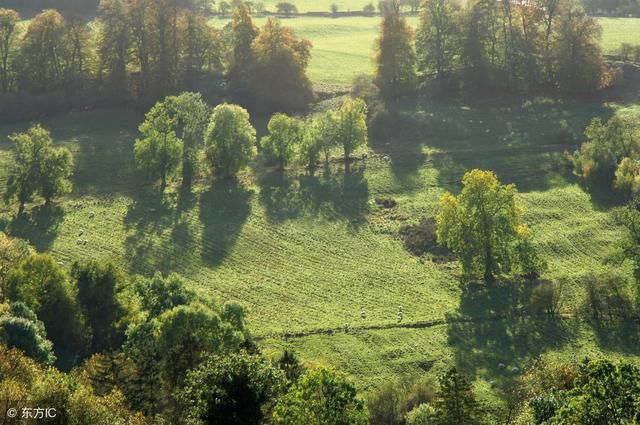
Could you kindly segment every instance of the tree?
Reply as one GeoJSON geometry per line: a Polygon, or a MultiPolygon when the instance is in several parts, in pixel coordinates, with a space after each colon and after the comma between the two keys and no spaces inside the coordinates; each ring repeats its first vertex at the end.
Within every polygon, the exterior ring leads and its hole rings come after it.
{"type": "Polygon", "coordinates": [[[70,285],[67,275],[51,256],[38,254],[29,257],[22,262],[19,267],[9,272],[5,279],[3,291],[4,295],[13,302],[20,301],[36,313],[37,317],[43,322],[48,336],[54,344],[54,348],[58,358],[65,361],[71,361],[76,357],[85,353],[90,341],[91,335],[87,328],[85,318],[77,301],[77,289],[70,285]]]}
{"type": "Polygon", "coordinates": [[[337,16],[339,10],[339,6],[335,3],[332,3],[330,7],[330,10],[333,17],[337,16]]]}
{"type": "Polygon", "coordinates": [[[16,26],[20,18],[19,14],[14,10],[0,8],[0,81],[3,93],[5,93],[9,91],[11,85],[12,71],[9,60],[15,38],[16,31],[16,26]]]}
{"type": "Polygon", "coordinates": [[[308,40],[296,37],[292,29],[285,27],[275,18],[269,18],[251,45],[252,53],[255,62],[252,72],[251,86],[256,105],[260,110],[286,112],[304,109],[313,98],[311,83],[306,74],[306,69],[310,59],[310,50],[312,46],[308,40]]]}
{"type": "Polygon", "coordinates": [[[356,388],[343,376],[330,369],[318,368],[308,372],[290,389],[288,393],[279,399],[274,409],[273,418],[276,425],[363,425],[368,424],[368,414],[363,401],[356,397],[356,388]]]}
{"type": "Polygon", "coordinates": [[[336,111],[333,122],[335,126],[332,132],[336,144],[343,147],[344,155],[344,159],[347,166],[350,160],[350,156],[356,149],[367,146],[368,140],[368,132],[366,119],[367,113],[367,108],[365,102],[361,99],[349,99],[336,111]]]}
{"type": "Polygon", "coordinates": [[[127,66],[130,62],[130,54],[131,42],[127,4],[122,0],[101,0],[99,8],[100,15],[99,20],[100,24],[98,36],[98,44],[99,66],[98,75],[110,92],[119,95],[126,92],[127,82],[127,66]]]}
{"type": "Polygon", "coordinates": [[[363,12],[368,15],[373,15],[375,12],[375,7],[372,2],[363,7],[363,12]]]}
{"type": "Polygon", "coordinates": [[[215,107],[211,116],[205,136],[205,152],[206,158],[214,174],[220,177],[231,177],[249,164],[256,154],[256,132],[249,120],[249,113],[238,105],[222,104],[215,107]]]}
{"type": "Polygon", "coordinates": [[[335,141],[331,136],[331,122],[328,121],[331,119],[331,114],[327,114],[311,118],[305,125],[305,131],[297,152],[299,159],[312,174],[315,170],[318,162],[320,158],[320,154],[326,149],[327,154],[326,158],[328,162],[328,154],[335,141]]]}
{"type": "Polygon", "coordinates": [[[284,390],[285,378],[283,373],[269,364],[266,360],[259,356],[254,356],[243,352],[226,356],[209,356],[195,368],[188,373],[184,385],[178,393],[178,398],[191,424],[239,425],[257,425],[261,423],[265,415],[266,406],[284,390]]]}
{"type": "Polygon", "coordinates": [[[198,152],[203,140],[209,114],[209,106],[202,100],[202,96],[198,93],[183,93],[175,99],[176,105],[178,122],[178,126],[180,131],[183,150],[182,155],[182,189],[186,191],[190,191],[192,186],[193,178],[197,172],[198,152]]]}
{"type": "Polygon", "coordinates": [[[113,350],[120,346],[124,338],[124,331],[121,322],[125,314],[125,310],[118,298],[118,294],[121,289],[123,277],[111,263],[102,264],[94,261],[82,264],[74,263],[71,273],[78,289],[78,299],[85,312],[88,324],[92,330],[92,336],[91,349],[93,353],[113,350]]]}
{"type": "Polygon", "coordinates": [[[261,146],[263,151],[268,158],[276,162],[281,170],[283,170],[292,157],[294,152],[304,137],[304,130],[302,122],[295,118],[282,114],[275,114],[270,120],[268,126],[269,135],[265,136],[261,139],[261,146]]]}
{"type": "Polygon", "coordinates": [[[398,0],[391,0],[384,9],[384,15],[380,35],[376,43],[376,83],[384,98],[391,98],[409,93],[417,85],[416,66],[416,57],[413,44],[415,36],[413,31],[408,25],[405,18],[400,14],[398,0]]]}
{"type": "Polygon", "coordinates": [[[457,197],[449,193],[445,193],[440,200],[440,211],[437,217],[437,236],[439,244],[445,245],[461,259],[465,276],[470,277],[482,273],[486,281],[492,281],[497,273],[511,271],[516,265],[520,266],[523,260],[518,257],[518,246],[531,237],[528,228],[522,221],[522,210],[517,206],[515,198],[517,191],[514,185],[501,185],[492,171],[473,170],[464,174],[462,192],[457,197]]]}
{"type": "Polygon", "coordinates": [[[460,28],[462,23],[460,17],[461,13],[458,5],[448,0],[428,0],[423,3],[423,9],[420,15],[420,25],[416,45],[421,68],[428,72],[434,72],[437,76],[441,76],[455,69],[456,65],[455,61],[460,52],[461,40],[460,28]]]}
{"type": "Polygon", "coordinates": [[[452,368],[440,378],[440,386],[433,403],[434,411],[434,424],[439,425],[447,425],[451,424],[466,425],[473,425],[481,423],[479,416],[479,407],[474,395],[472,387],[468,380],[458,372],[456,368],[452,368]]]}
{"type": "Polygon", "coordinates": [[[282,14],[288,16],[294,13],[298,13],[297,7],[293,4],[288,2],[280,2],[275,5],[277,6],[276,7],[277,13],[282,14]]]}
{"type": "Polygon", "coordinates": [[[165,278],[160,273],[156,273],[152,278],[138,278],[134,283],[135,292],[139,295],[142,308],[148,312],[150,319],[156,318],[166,311],[182,305],[186,305],[194,301],[195,295],[185,287],[184,283],[180,277],[176,275],[171,275],[165,278]]]}
{"type": "Polygon", "coordinates": [[[561,90],[572,92],[587,92],[594,91],[602,87],[605,81],[604,63],[599,43],[601,35],[601,28],[593,17],[587,16],[579,3],[574,0],[570,0],[565,11],[555,21],[556,25],[554,45],[557,79],[558,84],[561,90]]]}
{"type": "Polygon", "coordinates": [[[54,148],[50,133],[39,125],[34,125],[26,133],[14,134],[9,138],[17,145],[13,155],[14,161],[9,177],[5,194],[5,201],[9,202],[16,198],[19,203],[19,214],[22,214],[26,202],[30,201],[35,193],[40,193],[45,199],[46,204],[49,205],[53,197],[70,191],[71,185],[68,179],[72,172],[73,164],[70,152],[64,148],[54,148]]]}
{"type": "Polygon", "coordinates": [[[171,176],[178,168],[180,161],[180,155],[182,148],[182,144],[176,133],[177,118],[176,107],[176,99],[171,97],[157,103],[146,115],[144,122],[140,125],[139,130],[143,137],[135,142],[134,151],[137,167],[146,171],[153,176],[159,176],[161,180],[161,191],[165,190],[167,183],[167,177],[171,176]]]}
{"type": "Polygon", "coordinates": [[[12,238],[0,231],[0,284],[10,269],[17,267],[19,263],[33,253],[31,248],[27,242],[21,239],[12,238]]]}
{"type": "Polygon", "coordinates": [[[249,97],[249,82],[254,63],[252,48],[252,44],[258,34],[258,29],[254,24],[248,9],[246,3],[240,0],[236,0],[233,4],[232,20],[231,25],[231,34],[232,53],[228,70],[228,74],[233,91],[241,98],[249,97]]]}
{"type": "Polygon", "coordinates": [[[4,315],[0,314],[0,341],[4,342],[7,346],[17,348],[23,351],[26,355],[43,364],[51,364],[56,360],[52,350],[52,343],[47,339],[44,324],[38,320],[34,312],[21,302],[16,302],[11,304],[8,312],[4,315]]]}
{"type": "Polygon", "coordinates": [[[640,418],[638,414],[638,408],[640,404],[640,369],[629,363],[614,364],[608,360],[591,361],[585,360],[581,366],[581,375],[577,381],[577,388],[564,392],[562,399],[562,404],[553,417],[546,422],[550,425],[566,424],[571,425],[627,424],[637,423],[640,418]]]}

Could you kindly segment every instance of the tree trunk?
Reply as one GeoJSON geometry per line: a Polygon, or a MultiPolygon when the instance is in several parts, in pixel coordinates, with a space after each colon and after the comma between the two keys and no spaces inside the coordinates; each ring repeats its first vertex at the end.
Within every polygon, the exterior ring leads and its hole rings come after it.
{"type": "Polygon", "coordinates": [[[190,192],[192,187],[193,175],[193,166],[191,161],[185,160],[183,163],[183,169],[182,190],[185,191],[190,192]]]}

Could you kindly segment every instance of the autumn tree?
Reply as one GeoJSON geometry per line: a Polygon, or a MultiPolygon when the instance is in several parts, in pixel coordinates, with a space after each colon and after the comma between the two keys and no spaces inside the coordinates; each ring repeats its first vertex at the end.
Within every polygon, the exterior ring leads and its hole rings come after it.
{"type": "Polygon", "coordinates": [[[449,0],[426,0],[423,4],[423,8],[420,15],[420,24],[416,44],[417,51],[421,69],[441,76],[455,69],[461,45],[461,9],[456,3],[449,0]]]}
{"type": "Polygon", "coordinates": [[[413,31],[407,23],[405,18],[401,15],[398,0],[390,0],[384,10],[384,15],[380,35],[376,43],[376,83],[380,89],[382,95],[387,99],[409,93],[417,85],[416,66],[416,57],[413,44],[415,36],[413,31]]]}
{"type": "Polygon", "coordinates": [[[290,160],[304,137],[304,127],[302,122],[298,119],[282,114],[276,114],[269,120],[268,127],[269,134],[261,139],[261,147],[265,155],[271,160],[276,162],[282,171],[290,160]]]}
{"type": "Polygon", "coordinates": [[[182,144],[176,133],[177,118],[176,107],[176,99],[171,97],[157,103],[146,115],[144,121],[138,128],[143,137],[135,141],[134,152],[137,166],[151,175],[161,178],[161,192],[166,188],[167,180],[177,169],[180,163],[180,156],[182,148],[182,144]]]}
{"type": "MultiPolygon", "coordinates": [[[[522,210],[517,206],[516,199],[517,190],[514,185],[501,185],[492,171],[472,170],[465,174],[462,181],[463,189],[458,197],[446,192],[440,200],[440,211],[437,217],[437,236],[439,244],[445,245],[460,258],[465,276],[470,277],[483,274],[485,281],[492,281],[498,273],[510,271],[525,264],[531,265],[535,268],[539,261],[530,244],[530,231],[522,219],[522,210]],[[522,244],[526,244],[521,253],[522,244]]],[[[537,270],[527,270],[526,273],[535,273],[537,270]]]]}
{"type": "Polygon", "coordinates": [[[208,164],[215,175],[223,178],[232,176],[249,164],[256,154],[256,132],[249,119],[249,113],[238,105],[222,104],[215,107],[211,116],[205,135],[205,153],[208,164]]]}
{"type": "Polygon", "coordinates": [[[310,103],[313,98],[311,83],[306,74],[306,69],[310,59],[311,43],[307,40],[297,37],[291,28],[285,27],[275,18],[269,18],[251,45],[254,64],[252,71],[251,86],[252,95],[258,108],[265,111],[278,111],[285,112],[303,109],[310,103]]]}
{"type": "Polygon", "coordinates": [[[10,56],[13,50],[16,33],[16,27],[20,17],[16,11],[11,9],[4,9],[0,8],[0,81],[3,93],[9,92],[11,85],[13,69],[10,65],[10,56]]]}

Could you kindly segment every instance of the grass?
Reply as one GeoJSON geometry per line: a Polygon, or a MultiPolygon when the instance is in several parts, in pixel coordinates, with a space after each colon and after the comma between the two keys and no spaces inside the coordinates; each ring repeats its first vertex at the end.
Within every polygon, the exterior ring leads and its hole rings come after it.
{"type": "MultiPolygon", "coordinates": [[[[496,170],[502,181],[515,183],[520,189],[520,200],[537,241],[550,267],[544,279],[568,278],[565,313],[572,313],[583,297],[577,279],[584,274],[620,272],[632,276],[629,268],[602,265],[607,252],[618,244],[624,234],[611,218],[610,209],[615,200],[584,189],[568,174],[561,155],[576,146],[557,137],[561,129],[578,137],[592,116],[639,112],[638,107],[540,100],[523,104],[461,105],[418,100],[397,105],[399,116],[393,136],[372,140],[373,157],[347,175],[338,164],[313,178],[294,170],[284,175],[264,171],[242,175],[239,181],[213,184],[201,180],[193,197],[183,197],[173,190],[161,198],[132,167],[132,147],[140,116],[126,111],[89,112],[50,118],[43,123],[52,130],[56,141],[74,150],[76,160],[75,191],[50,212],[30,206],[28,218],[16,222],[10,209],[1,213],[0,227],[31,240],[39,250],[46,250],[65,263],[81,259],[111,259],[131,273],[178,272],[203,299],[237,300],[249,308],[248,324],[268,353],[292,345],[307,362],[333,364],[357,378],[361,389],[369,389],[386,380],[427,374],[432,376],[454,362],[479,378],[478,385],[488,392],[489,382],[504,378],[499,362],[524,368],[534,356],[546,355],[570,358],[586,354],[637,357],[638,345],[622,333],[577,321],[544,321],[534,319],[485,320],[492,315],[513,315],[510,305],[523,310],[532,286],[516,281],[498,287],[460,286],[457,264],[436,265],[407,253],[396,235],[400,226],[436,214],[439,196],[446,190],[457,191],[464,170],[477,167],[496,170]],[[378,196],[394,197],[400,205],[392,211],[379,207],[372,200],[378,196]],[[404,328],[428,321],[441,321],[420,329],[404,328]],[[401,324],[396,317],[400,305],[404,313],[401,324]],[[87,245],[77,243],[81,231],[87,245]],[[301,333],[301,337],[286,337],[284,333],[301,333]],[[475,318],[473,323],[459,318],[475,318]]],[[[11,144],[0,141],[0,188],[4,186],[11,144]]],[[[0,140],[8,133],[26,128],[27,123],[0,127],[0,140]]]]}

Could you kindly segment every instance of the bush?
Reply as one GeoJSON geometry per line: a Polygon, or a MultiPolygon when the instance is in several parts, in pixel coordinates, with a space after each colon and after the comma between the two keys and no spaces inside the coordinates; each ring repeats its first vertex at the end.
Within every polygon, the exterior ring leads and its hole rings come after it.
{"type": "Polygon", "coordinates": [[[424,405],[433,399],[433,390],[431,386],[428,382],[418,381],[412,384],[394,383],[389,382],[378,389],[367,397],[367,404],[369,411],[369,419],[371,425],[400,425],[405,424],[405,417],[419,406],[424,405]]]}
{"type": "Polygon", "coordinates": [[[612,319],[618,318],[625,319],[629,318],[633,313],[633,309],[632,304],[627,286],[627,281],[624,277],[613,275],[606,275],[596,276],[590,275],[583,278],[582,282],[586,291],[585,310],[594,317],[598,319],[605,317],[612,319]]]}
{"type": "Polygon", "coordinates": [[[565,282],[561,280],[556,283],[544,281],[533,288],[530,298],[529,303],[531,310],[536,313],[541,313],[543,312],[550,315],[556,315],[559,311],[561,307],[564,283],[565,282]]]}

